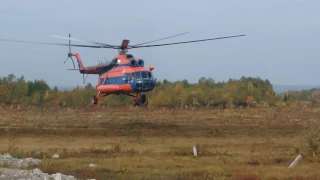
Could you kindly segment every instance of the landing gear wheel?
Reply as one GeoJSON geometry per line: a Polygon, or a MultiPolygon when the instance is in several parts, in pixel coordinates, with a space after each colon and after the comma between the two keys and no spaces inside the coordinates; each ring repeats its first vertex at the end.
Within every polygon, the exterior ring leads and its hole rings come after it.
{"type": "Polygon", "coordinates": [[[133,101],[133,105],[135,106],[139,106],[140,104],[139,100],[135,99],[133,101]]]}
{"type": "Polygon", "coordinates": [[[142,95],[141,96],[141,101],[140,99],[141,103],[141,104],[145,104],[146,100],[146,95],[144,94],[142,95]]]}
{"type": "Polygon", "coordinates": [[[96,96],[94,94],[92,97],[92,103],[96,105],[98,104],[98,100],[96,96]]]}

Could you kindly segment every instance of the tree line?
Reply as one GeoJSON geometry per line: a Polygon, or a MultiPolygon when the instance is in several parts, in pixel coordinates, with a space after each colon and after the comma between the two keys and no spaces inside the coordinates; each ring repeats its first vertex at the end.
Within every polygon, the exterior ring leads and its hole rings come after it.
{"type": "MultiPolygon", "coordinates": [[[[186,80],[171,82],[167,80],[158,81],[154,90],[146,93],[147,97],[147,105],[154,106],[178,107],[180,108],[196,106],[217,107],[226,108],[232,106],[238,107],[241,106],[249,106],[254,107],[261,104],[272,106],[278,102],[289,101],[311,101],[320,98],[320,91],[314,89],[307,91],[290,92],[280,95],[275,93],[271,84],[268,80],[264,80],[258,77],[242,77],[239,79],[230,79],[226,82],[215,82],[215,79],[202,77],[197,83],[190,83],[186,80]]],[[[71,90],[60,90],[56,87],[52,88],[43,80],[26,81],[23,76],[17,78],[14,74],[10,74],[6,77],[0,77],[0,103],[5,104],[14,104],[35,105],[39,106],[44,105],[50,106],[75,107],[86,106],[90,104],[92,96],[97,93],[95,87],[88,83],[83,87],[78,86],[71,90]]],[[[99,102],[99,105],[106,106],[121,106],[131,104],[133,98],[125,95],[109,95],[99,102]]]]}

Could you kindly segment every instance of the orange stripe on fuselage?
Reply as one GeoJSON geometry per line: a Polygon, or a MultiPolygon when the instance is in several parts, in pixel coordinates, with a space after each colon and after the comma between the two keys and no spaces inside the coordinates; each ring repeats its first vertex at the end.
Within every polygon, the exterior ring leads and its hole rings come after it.
{"type": "Polygon", "coordinates": [[[120,85],[101,85],[97,87],[97,90],[101,92],[99,93],[131,93],[133,91],[130,85],[131,84],[124,84],[120,85]]]}

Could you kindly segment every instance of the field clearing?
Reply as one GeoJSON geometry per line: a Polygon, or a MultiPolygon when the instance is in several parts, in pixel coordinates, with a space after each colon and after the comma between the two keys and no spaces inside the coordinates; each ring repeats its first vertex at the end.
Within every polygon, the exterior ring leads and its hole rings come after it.
{"type": "Polygon", "coordinates": [[[304,136],[305,133],[315,132],[320,126],[320,109],[302,108],[297,107],[242,109],[201,109],[175,110],[163,108],[121,108],[91,107],[80,109],[62,108],[64,109],[30,107],[2,106],[0,110],[0,152],[11,154],[18,157],[33,157],[42,159],[42,163],[39,167],[43,172],[52,173],[59,172],[81,178],[112,179],[320,179],[320,162],[316,155],[315,158],[307,140],[310,136],[316,145],[320,135],[304,136]],[[299,153],[304,157],[293,169],[287,168],[299,153]],[[198,149],[198,157],[193,156],[192,148],[195,144],[198,149]],[[51,159],[50,156],[56,153],[60,155],[60,159],[51,159]],[[89,163],[97,164],[95,168],[88,167],[89,163]]]}

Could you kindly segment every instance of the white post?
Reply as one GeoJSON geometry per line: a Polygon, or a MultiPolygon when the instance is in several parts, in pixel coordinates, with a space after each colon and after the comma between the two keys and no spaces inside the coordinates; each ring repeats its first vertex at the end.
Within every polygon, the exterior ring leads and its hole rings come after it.
{"type": "Polygon", "coordinates": [[[193,150],[194,156],[197,156],[197,151],[196,146],[193,146],[193,150]]]}
{"type": "Polygon", "coordinates": [[[296,158],[290,165],[288,168],[292,168],[293,167],[299,162],[302,157],[300,154],[296,157],[296,158]]]}

